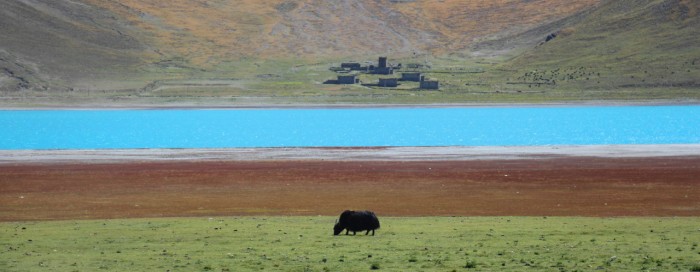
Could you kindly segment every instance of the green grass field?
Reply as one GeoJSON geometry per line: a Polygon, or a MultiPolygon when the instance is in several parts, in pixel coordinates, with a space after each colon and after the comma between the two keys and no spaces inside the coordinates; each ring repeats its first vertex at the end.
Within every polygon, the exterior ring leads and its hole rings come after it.
{"type": "MultiPolygon", "coordinates": [[[[636,102],[696,102],[700,100],[700,93],[696,85],[683,85],[689,82],[694,82],[700,72],[700,60],[697,64],[687,61],[661,67],[647,67],[640,71],[624,72],[627,66],[593,66],[589,63],[571,65],[555,64],[525,65],[517,69],[503,64],[506,60],[452,57],[423,59],[391,59],[404,64],[427,61],[433,68],[420,70],[428,78],[440,80],[440,90],[419,90],[416,82],[401,82],[399,88],[383,88],[371,86],[322,84],[327,80],[336,78],[338,74],[330,71],[330,67],[339,65],[339,61],[326,60],[321,63],[298,63],[291,60],[265,61],[251,60],[223,65],[218,70],[227,72],[199,72],[149,75],[145,74],[141,80],[151,83],[142,88],[115,90],[80,90],[61,92],[26,91],[20,92],[0,92],[0,106],[20,107],[65,106],[155,107],[186,106],[203,107],[265,105],[392,104],[509,103],[573,103],[589,101],[636,102]]],[[[359,78],[363,83],[372,84],[384,76],[361,74],[359,78]]],[[[400,71],[393,76],[400,77],[400,71]]]]}
{"type": "Polygon", "coordinates": [[[382,227],[374,236],[331,236],[335,217],[247,217],[177,218],[0,223],[0,271],[291,271],[364,271],[373,270],[396,271],[700,271],[700,218],[600,218],[558,217],[452,217],[380,218],[382,227]]]}

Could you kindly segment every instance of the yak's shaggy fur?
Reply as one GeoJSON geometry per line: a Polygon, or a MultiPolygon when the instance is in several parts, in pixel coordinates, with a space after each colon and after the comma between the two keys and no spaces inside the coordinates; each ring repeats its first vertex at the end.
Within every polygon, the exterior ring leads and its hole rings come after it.
{"type": "Polygon", "coordinates": [[[367,236],[371,230],[373,237],[375,233],[375,230],[380,228],[380,223],[374,212],[370,211],[354,211],[346,210],[341,214],[334,227],[334,235],[338,235],[344,230],[346,230],[346,236],[352,231],[354,236],[358,231],[366,231],[367,236]]]}

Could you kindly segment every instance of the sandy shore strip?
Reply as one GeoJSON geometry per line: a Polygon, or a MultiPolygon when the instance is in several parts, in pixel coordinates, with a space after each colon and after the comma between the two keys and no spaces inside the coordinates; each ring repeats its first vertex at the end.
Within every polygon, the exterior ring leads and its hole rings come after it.
{"type": "Polygon", "coordinates": [[[144,103],[116,103],[110,100],[106,103],[99,103],[55,104],[48,103],[29,106],[14,104],[0,99],[0,110],[172,110],[190,110],[213,109],[229,110],[244,109],[349,109],[372,108],[462,108],[469,107],[473,108],[492,107],[581,107],[616,106],[673,106],[700,105],[700,100],[690,99],[665,99],[643,100],[602,100],[580,101],[558,101],[534,103],[500,102],[450,103],[373,103],[369,104],[345,103],[278,103],[240,102],[233,104],[227,103],[223,104],[214,102],[205,104],[194,102],[180,102],[164,104],[144,103]]]}
{"type": "Polygon", "coordinates": [[[563,157],[597,157],[608,158],[700,156],[700,144],[662,144],[660,145],[577,145],[555,146],[482,146],[474,147],[458,146],[436,147],[314,147],[292,148],[235,148],[213,149],[123,149],[77,150],[0,150],[0,164],[53,163],[100,163],[176,161],[259,161],[320,160],[343,161],[459,161],[482,160],[506,160],[563,157]]]}

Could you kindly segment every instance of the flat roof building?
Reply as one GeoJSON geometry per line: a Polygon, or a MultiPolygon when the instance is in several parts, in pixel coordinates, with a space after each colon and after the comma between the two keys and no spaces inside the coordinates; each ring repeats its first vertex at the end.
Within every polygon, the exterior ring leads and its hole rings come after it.
{"type": "Polygon", "coordinates": [[[341,63],[341,68],[346,69],[352,70],[355,71],[363,69],[360,63],[349,62],[351,63],[341,63]]]}
{"type": "Polygon", "coordinates": [[[420,82],[420,89],[431,89],[435,90],[439,89],[439,81],[435,80],[425,80],[420,82]]]}
{"type": "Polygon", "coordinates": [[[359,83],[359,78],[356,76],[358,75],[338,75],[337,84],[354,84],[359,83]]]}
{"type": "Polygon", "coordinates": [[[410,81],[419,82],[424,80],[424,76],[419,72],[404,72],[401,77],[401,81],[410,81]]]}
{"type": "Polygon", "coordinates": [[[388,75],[393,74],[393,68],[389,67],[376,67],[375,69],[370,72],[373,74],[388,75]]]}
{"type": "Polygon", "coordinates": [[[379,81],[378,85],[381,87],[397,87],[398,85],[398,79],[396,78],[380,78],[379,81]]]}

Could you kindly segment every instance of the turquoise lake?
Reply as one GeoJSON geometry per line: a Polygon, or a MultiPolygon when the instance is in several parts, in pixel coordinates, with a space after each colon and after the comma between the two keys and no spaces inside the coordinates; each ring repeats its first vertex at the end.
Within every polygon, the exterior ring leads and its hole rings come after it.
{"type": "Polygon", "coordinates": [[[7,150],[40,149],[108,149],[131,148],[225,148],[250,147],[392,146],[506,146],[561,145],[642,144],[700,144],[700,106],[603,106],[599,107],[479,107],[457,108],[371,108],[349,109],[254,109],[212,110],[0,110],[0,149],[7,150]]]}

